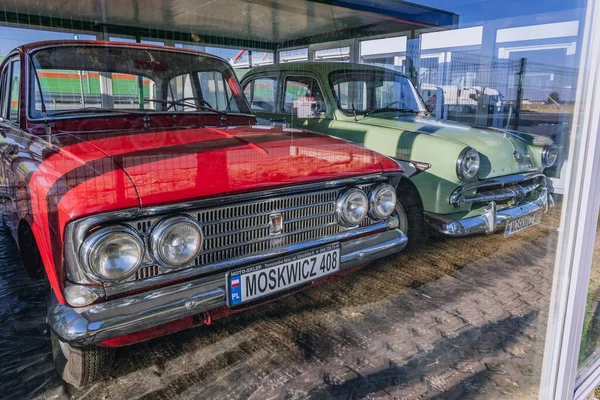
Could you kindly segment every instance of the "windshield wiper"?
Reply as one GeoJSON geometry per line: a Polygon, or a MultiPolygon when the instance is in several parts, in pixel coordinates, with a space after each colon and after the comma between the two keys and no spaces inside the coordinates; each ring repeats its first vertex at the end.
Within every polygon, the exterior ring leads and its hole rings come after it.
{"type": "Polygon", "coordinates": [[[146,112],[139,110],[111,109],[113,108],[88,107],[85,107],[77,109],[65,110],[50,112],[46,113],[50,117],[58,115],[78,114],[93,113],[109,113],[132,114],[146,114],[146,112]]]}
{"type": "Polygon", "coordinates": [[[364,116],[366,117],[371,114],[381,112],[400,112],[411,113],[416,115],[422,112],[420,110],[412,109],[400,108],[388,107],[384,107],[382,108],[375,108],[370,110],[366,112],[364,116]]]}

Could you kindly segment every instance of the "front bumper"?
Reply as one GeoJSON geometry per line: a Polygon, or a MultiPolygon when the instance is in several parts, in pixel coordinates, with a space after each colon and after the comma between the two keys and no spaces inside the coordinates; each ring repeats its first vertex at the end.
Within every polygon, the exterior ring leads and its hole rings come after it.
{"type": "MultiPolygon", "coordinates": [[[[73,308],[64,304],[53,304],[48,313],[47,319],[51,329],[65,342],[82,346],[89,345],[133,333],[171,322],[222,306],[226,305],[226,289],[225,272],[215,275],[143,293],[80,308],[73,308]]],[[[407,242],[407,238],[398,228],[387,231],[341,242],[341,269],[347,269],[402,250],[407,242]]]]}
{"type": "Polygon", "coordinates": [[[538,197],[533,201],[513,207],[504,209],[497,211],[495,202],[491,201],[482,215],[457,220],[453,220],[441,215],[430,213],[425,213],[425,218],[428,224],[436,231],[445,235],[452,236],[465,236],[474,234],[485,233],[490,234],[495,232],[501,228],[505,227],[508,220],[521,217],[528,214],[540,211],[546,212],[554,206],[554,201],[547,188],[542,188],[538,197]]]}

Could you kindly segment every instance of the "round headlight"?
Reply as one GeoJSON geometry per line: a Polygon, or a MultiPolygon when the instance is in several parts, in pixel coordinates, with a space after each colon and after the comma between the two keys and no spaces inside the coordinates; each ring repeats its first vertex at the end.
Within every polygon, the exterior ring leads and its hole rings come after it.
{"type": "Polygon", "coordinates": [[[475,176],[479,170],[480,164],[480,158],[478,153],[475,149],[471,148],[465,148],[460,154],[457,160],[456,171],[458,178],[462,180],[466,180],[471,178],[475,176]]]}
{"type": "Polygon", "coordinates": [[[151,239],[151,247],[154,255],[158,262],[167,267],[180,267],[192,261],[198,254],[202,248],[203,240],[203,236],[200,225],[194,220],[185,216],[176,216],[162,221],[153,229],[151,239]]]}
{"type": "Polygon", "coordinates": [[[83,242],[81,250],[81,258],[83,263],[89,266],[92,273],[102,280],[118,280],[126,277],[133,273],[141,263],[144,253],[144,244],[140,236],[133,230],[125,226],[116,226],[114,227],[104,228],[94,232],[83,242]]]}
{"type": "Polygon", "coordinates": [[[344,192],[339,198],[337,202],[337,207],[338,219],[340,224],[349,227],[359,225],[366,216],[368,212],[368,200],[366,194],[361,190],[357,188],[353,188],[344,192]]]}
{"type": "Polygon", "coordinates": [[[553,144],[549,145],[545,145],[542,151],[542,164],[544,168],[547,168],[553,166],[556,161],[558,157],[558,148],[553,144]]]}
{"type": "Polygon", "coordinates": [[[370,215],[376,219],[382,219],[386,218],[392,214],[395,208],[396,202],[396,192],[392,186],[388,184],[382,184],[377,186],[371,191],[369,199],[370,209],[370,215]]]}

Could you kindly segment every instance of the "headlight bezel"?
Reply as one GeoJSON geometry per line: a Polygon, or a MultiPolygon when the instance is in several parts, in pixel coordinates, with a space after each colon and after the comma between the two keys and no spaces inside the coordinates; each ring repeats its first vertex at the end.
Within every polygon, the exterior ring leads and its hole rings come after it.
{"type": "Polygon", "coordinates": [[[183,268],[195,259],[202,251],[204,244],[205,237],[201,225],[195,220],[187,215],[180,214],[176,215],[168,216],[157,222],[153,227],[149,235],[149,240],[148,247],[154,261],[163,268],[174,269],[183,268]],[[161,241],[166,231],[179,223],[185,223],[191,225],[198,231],[200,238],[200,244],[195,254],[186,261],[180,264],[172,264],[164,260],[159,251],[161,241]]]}
{"type": "Polygon", "coordinates": [[[116,282],[124,280],[133,275],[142,264],[146,253],[146,245],[141,235],[134,229],[126,225],[118,224],[97,229],[89,234],[81,244],[79,254],[79,261],[84,265],[94,281],[103,282],[116,282]],[[125,274],[118,277],[112,278],[102,275],[92,264],[90,257],[100,244],[102,240],[106,240],[108,236],[115,234],[124,234],[129,236],[134,239],[140,250],[140,255],[135,265],[125,274]]]}
{"type": "Polygon", "coordinates": [[[541,155],[542,168],[547,168],[551,167],[556,164],[556,163],[558,159],[558,150],[557,146],[553,143],[549,144],[547,144],[543,147],[541,155]],[[549,158],[550,151],[554,151],[554,158],[550,164],[548,161],[548,156],[549,158]]]}
{"type": "Polygon", "coordinates": [[[336,202],[336,209],[337,219],[339,224],[345,227],[355,227],[360,225],[368,215],[370,207],[369,206],[369,199],[366,193],[361,189],[357,187],[352,187],[347,189],[340,194],[336,202]],[[349,220],[345,212],[346,207],[345,206],[352,195],[356,193],[360,193],[363,197],[365,201],[365,211],[361,219],[357,222],[349,220]]]}
{"type": "Polygon", "coordinates": [[[396,204],[397,200],[396,190],[391,184],[387,183],[382,183],[372,188],[369,194],[369,210],[368,215],[372,218],[378,220],[383,220],[387,218],[392,215],[395,209],[396,204]],[[389,190],[393,195],[394,203],[390,212],[386,215],[378,214],[376,204],[378,197],[382,190],[389,190]]]}
{"type": "Polygon", "coordinates": [[[467,147],[462,150],[457,159],[456,164],[456,172],[457,176],[461,181],[465,181],[477,176],[481,165],[481,159],[476,149],[469,147],[467,147]],[[477,160],[477,166],[474,172],[471,174],[464,170],[464,164],[467,159],[473,155],[477,160]]]}

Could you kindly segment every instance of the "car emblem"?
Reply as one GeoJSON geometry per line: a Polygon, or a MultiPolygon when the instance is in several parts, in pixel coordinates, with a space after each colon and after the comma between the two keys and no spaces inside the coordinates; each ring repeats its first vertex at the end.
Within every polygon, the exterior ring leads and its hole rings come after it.
{"type": "Polygon", "coordinates": [[[279,213],[275,213],[277,214],[273,214],[269,215],[270,223],[269,221],[269,226],[270,234],[273,235],[277,235],[282,233],[283,229],[283,218],[281,214],[279,213]]]}

